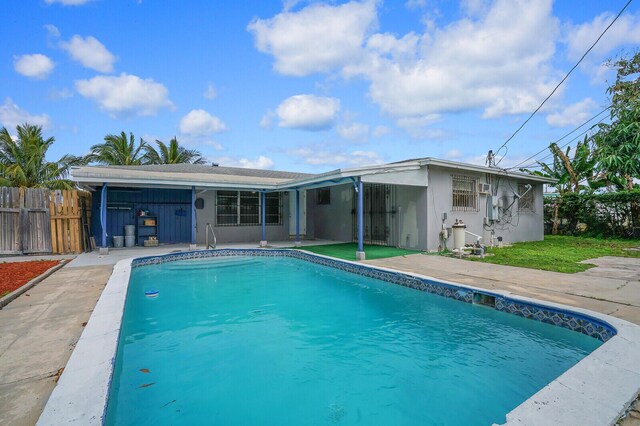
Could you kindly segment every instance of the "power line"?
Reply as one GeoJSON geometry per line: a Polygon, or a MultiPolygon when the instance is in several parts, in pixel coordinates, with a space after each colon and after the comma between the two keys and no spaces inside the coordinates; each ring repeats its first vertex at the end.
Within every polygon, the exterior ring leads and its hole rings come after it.
{"type": "MultiPolygon", "coordinates": [[[[590,131],[596,126],[604,121],[608,117],[603,117],[596,123],[588,129],[582,132],[578,135],[566,143],[558,147],[561,149],[565,147],[578,139],[590,131]]],[[[520,166],[524,161],[513,167],[514,168],[518,167],[521,168],[534,168],[535,164],[538,164],[548,158],[552,157],[554,153],[550,153],[545,156],[537,160],[534,164],[527,166],[520,166]]],[[[549,148],[545,148],[545,150],[547,149],[549,148]]]]}
{"type": "MultiPolygon", "coordinates": [[[[611,105],[598,113],[594,116],[590,118],[563,136],[552,143],[556,144],[572,134],[611,108],[611,105]]],[[[526,159],[508,169],[513,169],[517,168],[522,164],[534,158],[540,154],[546,151],[550,147],[546,147],[541,150],[526,159]]],[[[586,131],[592,130],[593,126],[590,128],[586,131]]],[[[585,133],[584,131],[581,135],[585,133]]]]}
{"type": "MultiPolygon", "coordinates": [[[[520,126],[496,151],[497,153],[510,142],[519,132],[533,117],[554,94],[557,90],[578,66],[592,49],[593,49],[603,36],[622,14],[633,0],[629,0],[625,5],[611,22],[582,56],[578,61],[565,76],[555,87],[553,90],[543,101],[520,126]]],[[[500,163],[504,157],[504,155],[496,164],[496,165],[500,163]]]]}

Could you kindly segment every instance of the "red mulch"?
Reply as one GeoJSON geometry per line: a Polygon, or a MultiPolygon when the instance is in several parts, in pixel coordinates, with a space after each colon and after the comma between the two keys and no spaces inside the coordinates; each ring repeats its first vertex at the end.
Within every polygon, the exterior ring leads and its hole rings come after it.
{"type": "Polygon", "coordinates": [[[14,262],[0,263],[0,297],[12,292],[36,277],[53,267],[59,264],[59,261],[26,261],[24,262],[14,262]]]}

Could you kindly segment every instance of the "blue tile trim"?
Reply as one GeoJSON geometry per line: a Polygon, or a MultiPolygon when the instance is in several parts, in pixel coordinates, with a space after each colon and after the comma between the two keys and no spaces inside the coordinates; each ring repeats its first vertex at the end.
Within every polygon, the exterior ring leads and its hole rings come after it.
{"type": "Polygon", "coordinates": [[[132,261],[132,268],[180,260],[209,258],[229,256],[288,257],[298,259],[356,274],[389,282],[422,291],[458,300],[467,303],[473,303],[474,292],[495,297],[495,309],[499,311],[570,329],[595,338],[604,342],[616,335],[616,330],[610,325],[599,319],[579,313],[535,303],[522,301],[487,291],[478,291],[425,278],[419,278],[399,272],[384,271],[377,268],[314,255],[296,250],[284,249],[218,249],[176,253],[137,258],[132,261]]]}

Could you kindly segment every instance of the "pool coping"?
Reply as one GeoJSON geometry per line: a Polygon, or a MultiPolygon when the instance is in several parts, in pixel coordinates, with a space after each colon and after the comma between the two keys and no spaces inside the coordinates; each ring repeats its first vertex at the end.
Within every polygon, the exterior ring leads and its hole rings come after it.
{"type": "Polygon", "coordinates": [[[552,420],[554,424],[568,424],[595,425],[614,424],[638,395],[640,387],[640,326],[611,316],[587,310],[515,295],[506,291],[492,291],[418,274],[338,259],[301,250],[281,249],[223,249],[175,253],[126,259],[117,263],[73,352],[37,424],[42,425],[56,425],[74,423],[93,425],[103,424],[130,275],[132,268],[184,259],[197,259],[222,256],[248,255],[293,257],[367,276],[383,279],[401,285],[470,303],[474,293],[495,297],[497,310],[569,328],[568,321],[578,318],[580,333],[591,334],[605,343],[506,415],[506,425],[543,425],[552,420]],[[586,329],[586,323],[601,327],[597,330],[586,329]]]}

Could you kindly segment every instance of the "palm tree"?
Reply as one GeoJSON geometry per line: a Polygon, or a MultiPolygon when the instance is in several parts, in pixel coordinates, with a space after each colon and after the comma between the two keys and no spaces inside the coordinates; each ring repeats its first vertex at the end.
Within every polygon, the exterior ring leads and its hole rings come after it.
{"type": "Polygon", "coordinates": [[[0,131],[0,186],[60,189],[72,189],[76,186],[68,177],[69,168],[73,165],[84,164],[84,159],[70,155],[66,155],[56,162],[46,161],[46,153],[55,140],[52,136],[45,140],[42,135],[42,127],[26,123],[16,127],[17,135],[15,141],[4,126],[0,131]]]}
{"type": "Polygon", "coordinates": [[[203,164],[207,162],[199,151],[188,149],[179,145],[176,136],[170,140],[168,145],[159,140],[155,140],[159,150],[157,150],[152,146],[147,144],[145,150],[144,161],[148,164],[178,164],[182,163],[195,164],[203,164]]]}
{"type": "Polygon", "coordinates": [[[106,165],[139,165],[144,164],[144,157],[143,152],[148,145],[144,140],[140,139],[140,143],[136,146],[134,134],[130,133],[128,138],[124,131],[119,135],[108,134],[104,138],[104,143],[91,146],[91,153],[86,156],[86,161],[106,165]]]}

